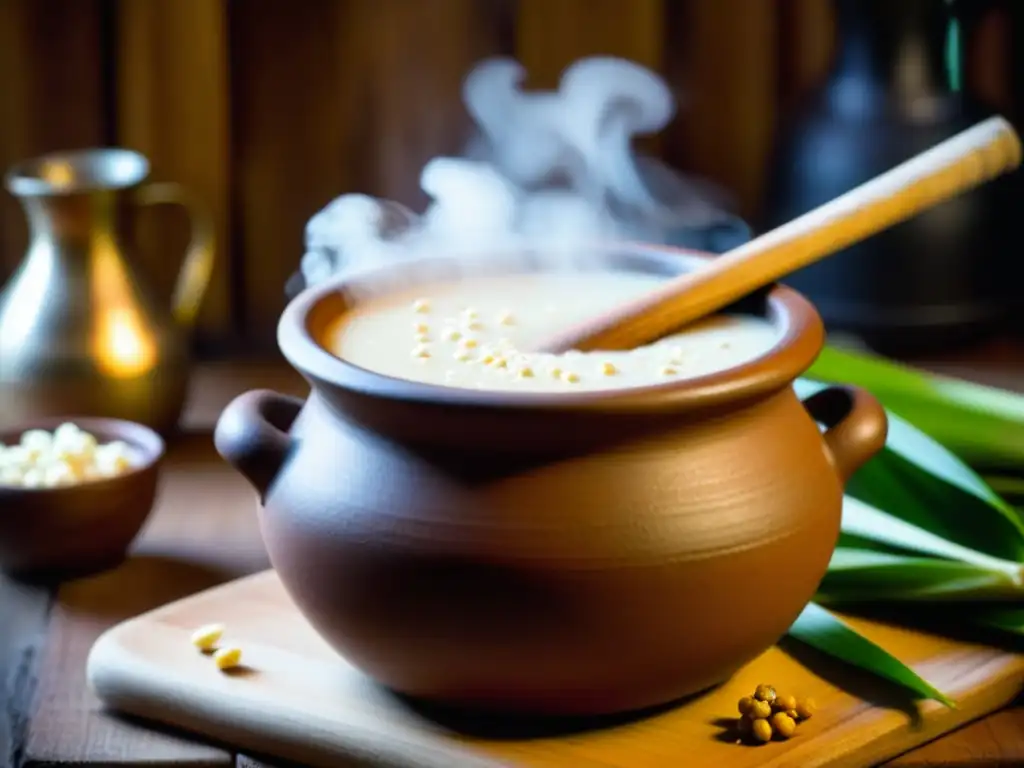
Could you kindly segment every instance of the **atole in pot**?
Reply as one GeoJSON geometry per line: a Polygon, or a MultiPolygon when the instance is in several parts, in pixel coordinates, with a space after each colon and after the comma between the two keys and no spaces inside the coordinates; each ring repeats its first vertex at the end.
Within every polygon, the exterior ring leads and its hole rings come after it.
{"type": "MultiPolygon", "coordinates": [[[[261,527],[271,560],[300,611],[336,650],[379,682],[406,694],[460,706],[533,714],[576,715],[621,712],[669,702],[718,684],[781,637],[815,592],[837,540],[844,480],[884,446],[885,412],[871,396],[857,389],[831,388],[801,403],[790,384],[811,365],[823,342],[822,323],[810,303],[781,286],[737,309],[764,314],[784,329],[779,344],[767,355],[723,373],[612,393],[545,394],[488,392],[431,386],[386,377],[346,364],[320,346],[327,326],[347,309],[340,282],[307,289],[292,301],[279,323],[279,343],[287,359],[312,383],[306,402],[267,391],[248,392],[229,405],[216,428],[217,450],[253,483],[262,498],[261,527]]],[[[634,251],[619,258],[626,268],[677,274],[685,263],[634,251]]]]}

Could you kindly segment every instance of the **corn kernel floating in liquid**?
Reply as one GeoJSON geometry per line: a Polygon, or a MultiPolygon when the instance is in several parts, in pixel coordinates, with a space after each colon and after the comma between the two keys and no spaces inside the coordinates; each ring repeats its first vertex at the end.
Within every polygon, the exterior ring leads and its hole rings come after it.
{"type": "Polygon", "coordinates": [[[200,650],[208,651],[214,649],[217,644],[223,635],[225,628],[222,624],[209,624],[198,628],[191,635],[190,640],[193,646],[200,650]]]}
{"type": "Polygon", "coordinates": [[[412,306],[414,312],[422,314],[429,313],[431,305],[428,299],[420,298],[414,301],[412,306]]]}
{"type": "Polygon", "coordinates": [[[28,488],[53,488],[72,485],[79,482],[117,476],[133,468],[136,462],[135,452],[127,443],[117,440],[100,445],[95,436],[71,423],[64,423],[51,434],[43,430],[28,430],[22,436],[18,445],[0,447],[0,485],[28,488]]]}
{"type": "Polygon", "coordinates": [[[214,652],[213,656],[213,660],[218,669],[223,670],[228,670],[239,666],[242,656],[242,652],[240,648],[234,647],[223,647],[214,652]]]}

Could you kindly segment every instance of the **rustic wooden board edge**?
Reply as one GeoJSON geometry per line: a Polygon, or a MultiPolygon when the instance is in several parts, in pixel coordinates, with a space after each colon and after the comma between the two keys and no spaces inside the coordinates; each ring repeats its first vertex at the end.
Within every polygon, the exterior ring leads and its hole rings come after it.
{"type": "MultiPolygon", "coordinates": [[[[337,721],[304,713],[303,722],[308,737],[298,741],[286,725],[255,711],[252,699],[228,689],[217,701],[204,701],[185,680],[158,690],[148,690],[137,681],[148,678],[159,663],[132,653],[124,640],[143,626],[174,615],[179,606],[199,598],[209,599],[277,577],[271,569],[178,600],[112,627],[97,639],[87,659],[87,682],[107,708],[156,725],[189,732],[218,744],[229,744],[240,751],[327,768],[336,768],[340,754],[358,764],[386,768],[494,768],[508,765],[501,757],[474,750],[471,743],[446,747],[408,730],[388,731],[384,747],[380,742],[381,732],[356,719],[339,729],[337,721]],[[254,739],[252,722],[258,722],[258,736],[254,739]]],[[[920,704],[921,721],[914,723],[903,712],[867,705],[833,729],[850,748],[840,756],[823,754],[812,742],[781,754],[765,755],[764,768],[799,765],[803,768],[860,768],[890,760],[1006,706],[1024,690],[1024,657],[992,650],[991,655],[942,687],[959,702],[959,709],[948,709],[932,701],[920,704]],[[978,683],[994,675],[996,680],[979,687],[978,683]],[[860,726],[871,722],[870,737],[860,726]]]]}
{"type": "MultiPolygon", "coordinates": [[[[465,750],[440,748],[428,740],[404,732],[389,734],[386,748],[372,738],[381,734],[353,721],[340,731],[335,721],[313,717],[304,718],[310,738],[303,743],[295,743],[289,732],[274,719],[253,713],[251,702],[239,694],[231,707],[224,707],[225,700],[205,702],[190,694],[190,686],[184,681],[168,690],[147,690],[136,682],[146,677],[145,669],[156,666],[154,662],[134,656],[120,641],[143,624],[161,620],[161,616],[172,614],[179,605],[195,599],[198,594],[173,602],[111,627],[98,638],[89,653],[86,669],[87,683],[104,705],[111,710],[157,725],[193,733],[215,743],[228,743],[237,751],[250,752],[324,768],[337,768],[339,754],[359,765],[387,768],[405,768],[412,764],[425,768],[500,768],[504,764],[494,759],[469,755],[465,750]],[[259,737],[254,739],[251,724],[254,719],[260,722],[259,737]]],[[[274,571],[268,570],[198,593],[207,598],[235,589],[247,582],[268,579],[274,571]]]]}

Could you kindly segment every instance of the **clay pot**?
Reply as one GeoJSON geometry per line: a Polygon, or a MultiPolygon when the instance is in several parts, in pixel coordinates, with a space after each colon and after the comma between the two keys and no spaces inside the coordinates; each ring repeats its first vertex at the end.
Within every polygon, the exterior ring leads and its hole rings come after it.
{"type": "MultiPolygon", "coordinates": [[[[216,448],[252,482],[262,498],[261,527],[271,561],[298,608],[322,636],[350,662],[389,688],[445,704],[531,714],[578,715],[620,712],[669,702],[720,683],[780,638],[815,592],[837,541],[844,480],[884,446],[885,412],[868,393],[835,387],[801,403],[790,385],[814,360],[823,342],[822,322],[807,300],[782,286],[737,308],[763,314],[786,330],[779,344],[767,356],[720,374],[616,393],[543,394],[486,392],[431,386],[385,377],[339,361],[320,346],[326,326],[347,309],[340,282],[306,290],[290,303],[279,324],[282,353],[313,385],[306,403],[265,390],[246,393],[229,405],[216,427],[216,448]]],[[[678,274],[686,263],[635,252],[618,258],[630,268],[678,274]]]]}

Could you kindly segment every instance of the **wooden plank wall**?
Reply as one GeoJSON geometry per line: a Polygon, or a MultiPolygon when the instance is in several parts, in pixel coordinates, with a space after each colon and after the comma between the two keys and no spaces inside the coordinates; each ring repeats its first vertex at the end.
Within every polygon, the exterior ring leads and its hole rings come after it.
{"type": "MultiPolygon", "coordinates": [[[[832,45],[831,4],[823,0],[259,0],[0,0],[0,167],[47,150],[115,143],[141,150],[151,158],[154,177],[187,183],[211,205],[219,233],[220,257],[198,332],[207,341],[271,346],[287,277],[298,265],[305,221],[329,200],[344,192],[361,191],[422,205],[417,179],[422,163],[434,154],[457,151],[468,132],[459,94],[461,80],[476,60],[492,54],[514,55],[529,68],[531,86],[551,87],[564,67],[581,56],[600,53],[629,57],[666,75],[681,104],[680,115],[654,144],[677,167],[709,177],[733,190],[743,215],[755,213],[777,116],[827,69],[832,45]]],[[[184,220],[164,211],[140,215],[137,259],[157,286],[169,293],[187,233],[184,220]]],[[[18,205],[5,192],[0,199],[0,280],[22,257],[26,235],[18,205]]]]}

